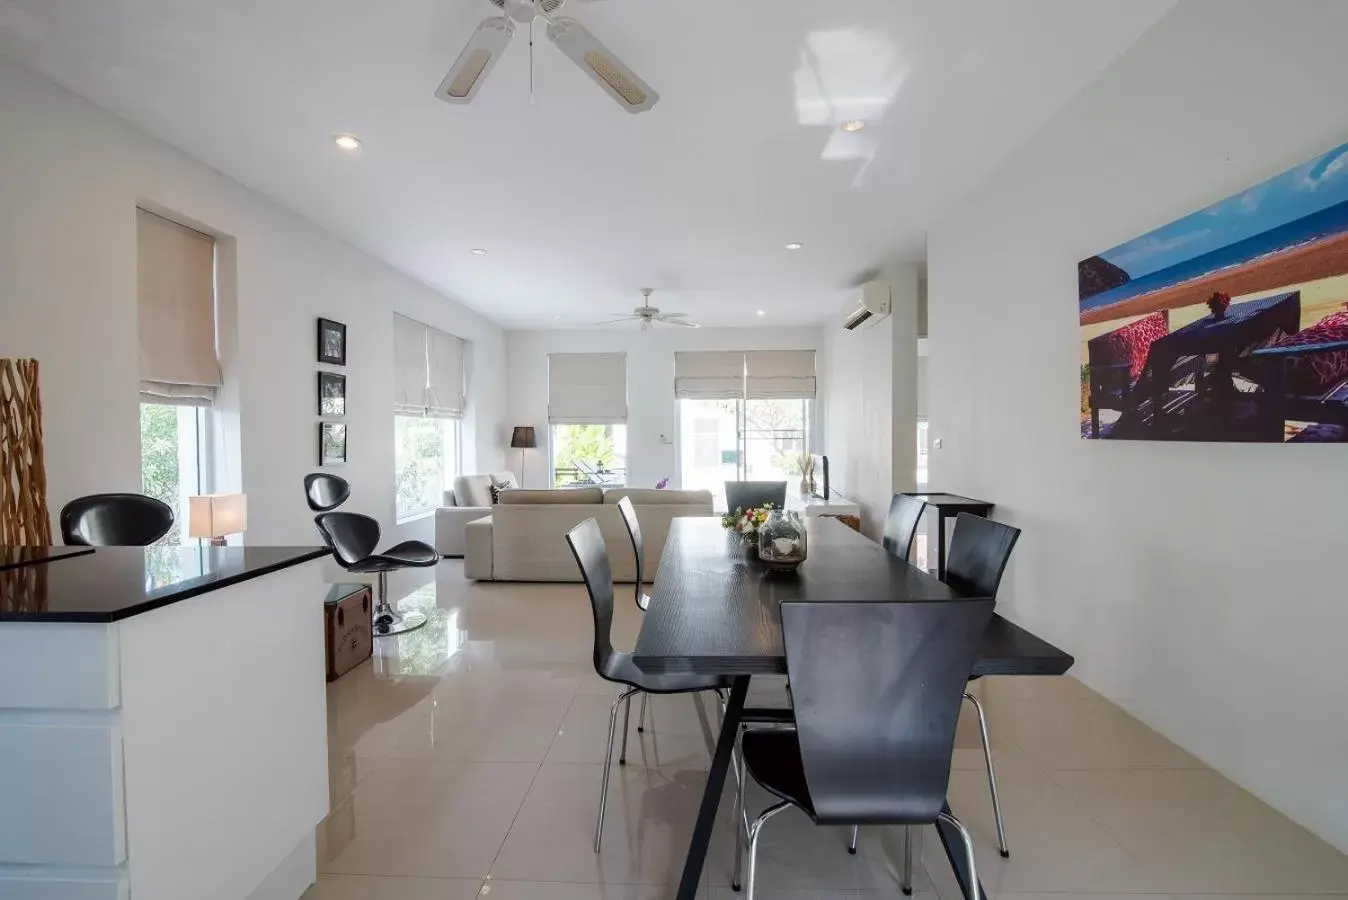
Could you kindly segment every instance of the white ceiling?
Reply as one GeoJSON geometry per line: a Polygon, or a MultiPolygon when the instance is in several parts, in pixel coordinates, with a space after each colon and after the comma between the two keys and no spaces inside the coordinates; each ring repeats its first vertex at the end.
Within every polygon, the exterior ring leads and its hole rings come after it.
{"type": "Polygon", "coordinates": [[[1169,0],[618,0],[567,3],[567,8],[662,95],[654,111],[630,116],[537,32],[534,101],[530,106],[527,30],[523,26],[471,106],[444,105],[432,94],[477,23],[496,10],[483,0],[0,0],[0,50],[508,327],[579,327],[637,305],[641,286],[657,288],[653,303],[712,325],[802,324],[832,317],[849,283],[888,260],[920,261],[930,220],[973,186],[1111,62],[1173,3],[1169,0]],[[337,131],[357,134],[366,144],[355,156],[336,149],[330,140],[337,131]],[[842,134],[837,124],[863,117],[871,126],[857,135],[842,134]]]}

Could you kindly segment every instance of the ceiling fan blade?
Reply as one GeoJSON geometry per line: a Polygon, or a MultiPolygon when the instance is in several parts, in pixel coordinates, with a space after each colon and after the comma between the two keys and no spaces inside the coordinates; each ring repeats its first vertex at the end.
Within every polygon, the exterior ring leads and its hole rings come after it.
{"type": "Polygon", "coordinates": [[[665,318],[686,318],[688,314],[680,312],[675,312],[673,313],[662,313],[661,316],[665,318]]]}
{"type": "Polygon", "coordinates": [[[514,24],[508,16],[488,18],[480,24],[436,91],[436,97],[450,103],[470,103],[491,70],[502,55],[514,31],[514,24]]]}
{"type": "Polygon", "coordinates": [[[629,113],[638,113],[652,108],[660,98],[657,93],[605,47],[596,37],[573,18],[563,16],[550,19],[547,30],[548,36],[559,49],[598,84],[629,113]]]}
{"type": "Polygon", "coordinates": [[[667,324],[683,327],[696,328],[702,327],[697,323],[691,322],[676,318],[671,318],[668,316],[663,315],[655,317],[657,321],[667,324]]]}
{"type": "Polygon", "coordinates": [[[622,317],[594,323],[596,325],[607,325],[640,320],[642,317],[628,316],[624,316],[622,317]]]}

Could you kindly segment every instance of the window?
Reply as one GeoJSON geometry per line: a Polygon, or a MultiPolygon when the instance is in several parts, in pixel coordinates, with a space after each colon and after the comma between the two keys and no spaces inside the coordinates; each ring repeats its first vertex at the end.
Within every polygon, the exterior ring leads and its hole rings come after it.
{"type": "Polygon", "coordinates": [[[460,420],[465,406],[465,340],[395,313],[394,321],[395,518],[400,521],[429,513],[442,505],[444,494],[460,471],[461,447],[460,420]]]}
{"type": "Polygon", "coordinates": [[[812,401],[805,399],[681,399],[680,403],[681,443],[681,481],[683,489],[708,489],[723,502],[724,482],[731,480],[799,480],[803,458],[810,451],[808,438],[812,401]]]}
{"type": "Polygon", "coordinates": [[[395,415],[396,518],[403,520],[430,512],[442,505],[444,491],[451,488],[453,480],[459,473],[460,443],[460,423],[459,419],[395,415]]]}
{"type": "Polygon", "coordinates": [[[188,497],[209,492],[214,488],[209,450],[213,445],[211,430],[215,419],[211,407],[222,384],[222,373],[216,349],[217,341],[214,238],[142,209],[137,209],[137,289],[141,403],[140,412],[142,491],[166,503],[174,512],[174,525],[159,543],[181,545],[187,538],[188,497]]]}
{"type": "Polygon", "coordinates": [[[210,411],[202,407],[185,406],[146,402],[141,404],[140,416],[142,492],[166,503],[174,511],[174,525],[158,543],[180,545],[186,537],[187,497],[207,491],[204,475],[208,470],[203,451],[209,444],[205,437],[210,411]]]}
{"type": "Polygon", "coordinates": [[[619,423],[559,423],[551,425],[550,443],[551,453],[552,483],[554,487],[585,485],[624,486],[627,480],[627,444],[626,425],[619,423]]]}

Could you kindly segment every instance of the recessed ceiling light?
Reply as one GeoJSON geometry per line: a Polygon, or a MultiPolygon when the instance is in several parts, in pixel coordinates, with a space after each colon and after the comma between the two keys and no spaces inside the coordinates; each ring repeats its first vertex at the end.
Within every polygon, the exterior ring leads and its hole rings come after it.
{"type": "Polygon", "coordinates": [[[793,241],[788,243],[785,245],[786,249],[793,251],[801,250],[803,247],[802,243],[793,241]]]}
{"type": "Polygon", "coordinates": [[[479,256],[483,256],[487,254],[487,250],[483,248],[473,248],[470,252],[474,255],[479,256]]]}
{"type": "Polygon", "coordinates": [[[335,144],[340,148],[347,151],[355,151],[360,149],[362,145],[362,141],[358,138],[349,134],[337,134],[333,139],[335,144]]]}
{"type": "Polygon", "coordinates": [[[848,133],[852,133],[859,132],[868,126],[864,120],[856,119],[848,120],[841,123],[841,130],[848,133]]]}
{"type": "Polygon", "coordinates": [[[765,311],[761,309],[756,311],[758,316],[763,316],[765,315],[765,311]]]}

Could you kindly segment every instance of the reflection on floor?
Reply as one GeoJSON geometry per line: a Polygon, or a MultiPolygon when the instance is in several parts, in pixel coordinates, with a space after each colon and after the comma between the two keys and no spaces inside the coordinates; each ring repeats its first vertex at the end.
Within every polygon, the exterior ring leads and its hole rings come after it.
{"type": "MultiPolygon", "coordinates": [[[[320,879],[304,900],[642,900],[672,897],[709,761],[705,735],[709,715],[687,697],[652,699],[653,724],[643,736],[632,729],[628,766],[615,772],[602,855],[591,847],[609,703],[616,692],[590,669],[591,618],[581,585],[474,584],[463,580],[458,562],[444,562],[437,582],[417,589],[402,603],[431,613],[431,624],[416,633],[379,642],[378,656],[329,686],[329,742],[332,813],[318,831],[320,879]]],[[[1348,859],[1071,678],[985,678],[977,685],[988,711],[1012,857],[999,858],[975,722],[961,721],[950,796],[953,807],[975,833],[981,877],[991,897],[1009,900],[1106,899],[1132,895],[1245,899],[1348,893],[1348,859]]],[[[803,816],[788,811],[766,826],[760,852],[761,898],[898,897],[901,831],[865,828],[858,856],[845,853],[846,832],[812,827],[803,816]]],[[[918,897],[927,900],[959,896],[934,832],[920,833],[918,897]]],[[[728,790],[701,894],[710,900],[728,900],[732,853],[728,790]]],[[[631,647],[641,622],[633,604],[621,603],[615,620],[615,644],[631,647]]],[[[780,701],[781,683],[755,679],[753,702],[780,701]]],[[[750,789],[749,809],[766,806],[763,792],[750,789]]]]}

